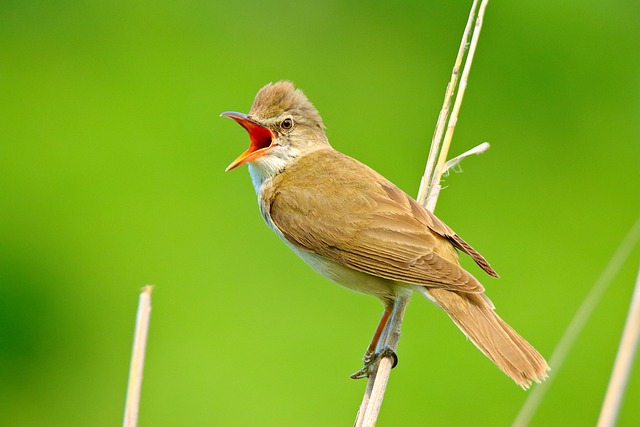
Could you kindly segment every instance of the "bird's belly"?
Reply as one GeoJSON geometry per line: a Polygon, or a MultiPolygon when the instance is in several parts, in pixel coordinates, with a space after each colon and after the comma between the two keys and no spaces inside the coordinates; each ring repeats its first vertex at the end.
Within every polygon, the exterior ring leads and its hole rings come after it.
{"type": "Polygon", "coordinates": [[[288,246],[316,272],[340,285],[357,292],[372,295],[382,299],[394,299],[400,290],[394,281],[375,276],[349,268],[327,258],[294,246],[285,240],[288,246]]]}

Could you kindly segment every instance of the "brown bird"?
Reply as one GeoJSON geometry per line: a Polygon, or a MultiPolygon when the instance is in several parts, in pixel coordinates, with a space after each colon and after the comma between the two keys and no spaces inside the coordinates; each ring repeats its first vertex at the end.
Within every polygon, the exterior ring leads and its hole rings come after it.
{"type": "Polygon", "coordinates": [[[498,276],[485,259],[443,222],[392,183],[366,165],[333,149],[328,141],[320,115],[304,94],[290,82],[282,81],[263,87],[257,94],[249,113],[226,112],[221,114],[234,120],[247,130],[251,141],[249,148],[228,166],[227,172],[247,162],[263,219],[289,247],[318,273],[354,291],[376,296],[384,304],[384,313],[364,357],[365,367],[351,377],[366,377],[377,357],[388,352],[385,347],[376,353],[378,342],[388,325],[397,297],[416,290],[445,311],[453,321],[480,350],[519,385],[525,388],[546,378],[548,369],[546,361],[532,346],[497,315],[480,282],[459,265],[457,249],[467,254],[490,276],[498,276]]]}

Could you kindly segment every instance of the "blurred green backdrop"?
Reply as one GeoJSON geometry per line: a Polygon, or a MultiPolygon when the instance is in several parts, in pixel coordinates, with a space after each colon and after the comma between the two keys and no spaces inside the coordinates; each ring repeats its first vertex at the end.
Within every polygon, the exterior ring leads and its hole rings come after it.
{"type": "MultiPolygon", "coordinates": [[[[223,168],[249,144],[244,130],[217,114],[226,110],[248,111],[256,91],[269,80],[292,79],[321,110],[332,145],[375,168],[408,192],[415,194],[470,2],[218,1],[2,1],[0,7],[0,426],[103,426],[121,423],[137,295],[143,284],[156,284],[140,421],[141,426],[351,426],[366,383],[347,378],[356,369],[382,308],[375,299],[345,291],[318,276],[292,254],[262,222],[245,168],[226,174],[223,168]]],[[[489,8],[452,151],[454,155],[487,140],[493,147],[486,155],[466,160],[463,173],[449,176],[437,214],[491,261],[503,278],[495,282],[466,261],[466,265],[483,280],[501,315],[549,357],[577,307],[640,212],[640,6],[636,0],[516,2],[493,0],[489,8]]],[[[440,311],[416,296],[407,313],[398,367],[393,374],[378,425],[494,426],[510,424],[527,395],[483,357],[440,311]]],[[[632,291],[640,252],[637,248],[592,317],[533,420],[536,425],[574,426],[595,424],[632,291]]],[[[640,371],[637,361],[619,423],[623,426],[640,425],[640,371]]]]}

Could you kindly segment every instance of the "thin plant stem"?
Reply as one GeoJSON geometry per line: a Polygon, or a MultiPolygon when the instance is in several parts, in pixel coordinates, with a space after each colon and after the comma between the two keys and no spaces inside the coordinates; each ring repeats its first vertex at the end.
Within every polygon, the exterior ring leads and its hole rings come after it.
{"type": "Polygon", "coordinates": [[[460,80],[460,86],[457,92],[455,100],[451,114],[447,124],[447,129],[443,139],[437,163],[426,200],[426,206],[430,211],[434,212],[439,193],[441,188],[440,183],[442,175],[444,172],[449,149],[451,144],[461,106],[463,101],[470,72],[483,23],[483,19],[488,0],[483,0],[479,9],[469,49],[464,65],[462,74],[460,80]]]}
{"type": "Polygon", "coordinates": [[[639,270],[632,299],[625,324],[624,329],[617,354],[600,415],[597,426],[602,427],[614,426],[616,422],[624,395],[626,387],[631,371],[640,336],[640,270],[639,270]]]}
{"type": "Polygon", "coordinates": [[[629,231],[588,293],[559,341],[550,358],[549,365],[553,367],[547,380],[532,390],[525,401],[511,427],[527,427],[546,393],[562,366],[570,350],[604,294],[633,250],[640,240],[640,216],[629,231]]]}
{"type": "Polygon", "coordinates": [[[443,105],[439,114],[428,156],[423,176],[420,183],[418,194],[416,200],[425,207],[426,205],[427,195],[432,184],[432,180],[435,167],[435,162],[441,146],[447,120],[449,116],[450,108],[457,85],[460,68],[468,46],[468,42],[476,13],[478,0],[474,0],[472,4],[469,16],[464,31],[452,72],[450,80],[446,88],[443,105]]]}
{"type": "Polygon", "coordinates": [[[485,142],[465,152],[446,162],[444,168],[443,175],[446,176],[449,170],[453,169],[460,164],[463,159],[472,155],[478,155],[483,153],[489,149],[491,145],[487,142],[485,142]]]}
{"type": "Polygon", "coordinates": [[[393,362],[390,358],[384,357],[379,362],[376,373],[376,379],[373,384],[369,401],[363,416],[362,426],[375,426],[382,404],[382,398],[384,395],[389,380],[393,362]]]}
{"type": "MultiPolygon", "coordinates": [[[[425,170],[419,189],[417,200],[431,211],[435,209],[440,189],[440,179],[445,170],[445,162],[438,162],[438,167],[434,170],[434,161],[439,151],[441,159],[446,159],[459,113],[473,57],[478,41],[484,13],[488,0],[483,0],[476,17],[477,0],[474,0],[453,70],[451,80],[446,90],[444,103],[438,119],[425,170]],[[456,91],[459,69],[464,57],[469,34],[473,27],[473,32],[461,79],[461,85],[457,92],[453,110],[449,116],[449,110],[453,95],[456,91]],[[446,123],[447,131],[445,135],[446,144],[439,148],[446,123]],[[475,26],[471,24],[475,21],[475,26]]],[[[354,426],[359,427],[368,427],[375,426],[389,379],[393,363],[391,357],[383,357],[369,377],[361,405],[354,426]]],[[[410,300],[410,295],[400,295],[396,300],[394,306],[394,313],[389,323],[389,333],[384,345],[395,352],[397,349],[404,313],[410,300]]]]}
{"type": "Polygon", "coordinates": [[[375,383],[375,379],[376,373],[372,373],[369,377],[367,383],[364,395],[363,394],[363,399],[359,408],[356,419],[353,425],[359,427],[363,426],[365,415],[367,413],[367,409],[373,389],[375,383]]]}
{"type": "Polygon", "coordinates": [[[137,312],[132,354],[127,391],[123,424],[124,427],[136,427],[138,418],[141,389],[148,331],[151,309],[151,297],[153,286],[149,285],[144,287],[139,297],[139,302],[137,312]]]}

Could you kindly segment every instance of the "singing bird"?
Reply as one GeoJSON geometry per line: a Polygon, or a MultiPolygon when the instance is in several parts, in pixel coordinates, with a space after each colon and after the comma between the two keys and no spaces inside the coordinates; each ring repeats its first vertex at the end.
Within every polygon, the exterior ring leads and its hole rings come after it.
{"type": "Polygon", "coordinates": [[[533,381],[540,382],[546,378],[548,369],[546,361],[534,348],[495,313],[495,307],[485,294],[483,285],[459,264],[457,250],[467,254],[490,276],[498,276],[485,259],[442,221],[391,182],[369,167],[335,149],[329,144],[321,116],[301,90],[287,80],[268,84],[259,90],[248,114],[225,112],[221,114],[234,120],[247,130],[250,138],[250,147],[227,167],[227,171],[246,163],[257,195],[261,215],[269,227],[301,258],[315,271],[344,287],[379,298],[384,306],[384,312],[364,357],[365,367],[351,377],[358,378],[368,376],[376,360],[387,348],[376,351],[380,337],[384,336],[398,296],[414,291],[420,293],[446,312],[451,319],[480,350],[520,386],[527,388],[533,381]]]}

